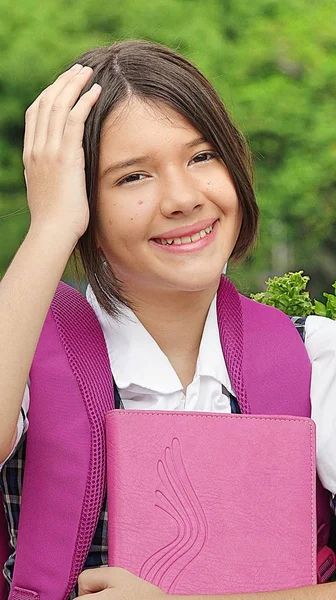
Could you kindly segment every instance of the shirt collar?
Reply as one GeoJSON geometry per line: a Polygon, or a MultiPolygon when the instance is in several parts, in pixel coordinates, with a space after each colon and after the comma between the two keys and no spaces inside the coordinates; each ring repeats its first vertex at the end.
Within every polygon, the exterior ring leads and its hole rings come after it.
{"type": "Polygon", "coordinates": [[[226,365],[222,349],[219,332],[217,316],[217,294],[211,303],[205,324],[201,341],[195,376],[208,376],[220,382],[231,393],[233,393],[232,387],[226,365]]]}
{"type": "MultiPolygon", "coordinates": [[[[99,304],[89,284],[86,293],[87,299],[95,312],[103,331],[113,374],[114,379],[118,388],[124,389],[134,385],[159,393],[171,393],[184,389],[171,364],[156,342],[130,308],[123,306],[117,317],[111,316],[99,304]]],[[[224,359],[219,336],[215,296],[212,302],[207,316],[201,341],[199,354],[196,367],[195,378],[199,376],[207,376],[216,379],[232,393],[232,388],[224,359]]]]}

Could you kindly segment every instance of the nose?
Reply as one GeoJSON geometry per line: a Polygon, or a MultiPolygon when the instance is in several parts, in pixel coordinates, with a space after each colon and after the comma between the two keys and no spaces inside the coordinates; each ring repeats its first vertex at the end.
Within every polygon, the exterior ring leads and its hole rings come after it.
{"type": "Polygon", "coordinates": [[[160,206],[162,214],[167,217],[179,217],[182,215],[188,216],[193,212],[199,210],[204,203],[203,196],[199,189],[195,186],[195,182],[186,174],[177,174],[176,171],[166,178],[162,186],[161,199],[160,206]]]}

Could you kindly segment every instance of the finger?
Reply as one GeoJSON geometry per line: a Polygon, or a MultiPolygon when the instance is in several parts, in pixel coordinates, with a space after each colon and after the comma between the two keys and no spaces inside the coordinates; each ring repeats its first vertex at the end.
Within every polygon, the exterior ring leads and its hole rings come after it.
{"type": "Polygon", "coordinates": [[[51,108],[47,135],[48,139],[47,141],[48,145],[55,147],[59,147],[62,140],[64,131],[69,114],[77,102],[84,87],[92,76],[93,70],[88,67],[84,67],[84,69],[74,78],[69,83],[62,91],[55,100],[51,108]]]}
{"type": "Polygon", "coordinates": [[[34,145],[36,149],[40,149],[44,147],[47,136],[48,125],[50,116],[51,108],[55,100],[67,84],[68,85],[84,68],[81,64],[76,64],[65,72],[60,75],[53,84],[52,84],[45,89],[40,96],[38,107],[37,116],[34,139],[34,145]]]}
{"type": "MultiPolygon", "coordinates": [[[[117,600],[118,597],[120,598],[120,596],[116,596],[114,590],[108,589],[110,590],[105,590],[95,593],[84,594],[80,594],[80,596],[81,600],[113,600],[113,599],[117,600]]],[[[75,598],[75,600],[79,600],[79,596],[78,598],[75,598]]]]}
{"type": "Polygon", "coordinates": [[[25,128],[24,133],[23,156],[23,161],[25,165],[26,159],[30,156],[34,141],[39,101],[42,94],[40,94],[31,105],[30,105],[25,114],[25,128]]]}
{"type": "Polygon", "coordinates": [[[40,149],[44,147],[46,141],[51,109],[55,101],[64,88],[83,71],[84,67],[81,65],[74,65],[73,67],[59,76],[56,81],[45,89],[40,96],[34,138],[34,146],[36,149],[40,149]]]}
{"type": "Polygon", "coordinates": [[[79,596],[86,594],[97,592],[114,587],[115,581],[114,568],[108,567],[99,567],[101,568],[88,569],[82,572],[79,577],[78,582],[79,596]]]}
{"type": "Polygon", "coordinates": [[[65,149],[74,149],[82,146],[85,122],[92,108],[97,101],[102,89],[100,85],[94,84],[90,90],[83,95],[69,114],[64,130],[63,143],[65,149]]]}

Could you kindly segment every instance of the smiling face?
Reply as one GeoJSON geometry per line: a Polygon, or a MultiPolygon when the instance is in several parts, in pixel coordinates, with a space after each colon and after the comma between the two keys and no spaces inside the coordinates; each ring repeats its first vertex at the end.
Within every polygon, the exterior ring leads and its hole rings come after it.
{"type": "Polygon", "coordinates": [[[199,291],[217,285],[221,272],[233,249],[239,234],[242,216],[236,192],[226,167],[211,146],[187,119],[163,103],[158,105],[132,98],[130,102],[116,109],[105,121],[102,132],[100,150],[99,187],[97,206],[97,242],[118,278],[124,285],[125,291],[133,296],[155,292],[199,291]]]}

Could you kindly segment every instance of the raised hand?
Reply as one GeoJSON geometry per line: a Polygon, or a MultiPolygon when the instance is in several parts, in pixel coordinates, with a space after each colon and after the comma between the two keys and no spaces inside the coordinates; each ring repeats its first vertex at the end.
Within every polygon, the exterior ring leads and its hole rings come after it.
{"type": "Polygon", "coordinates": [[[77,65],[61,76],[39,96],[27,111],[23,157],[28,195],[28,202],[31,213],[31,225],[22,244],[1,281],[0,290],[0,336],[1,340],[0,357],[0,463],[6,460],[12,450],[16,436],[18,419],[36,346],[51,302],[70,256],[79,238],[88,226],[89,212],[85,180],[84,154],[82,145],[84,124],[101,91],[101,86],[93,87],[80,97],[93,72],[91,68],[77,65]]]}
{"type": "Polygon", "coordinates": [[[89,219],[89,209],[86,192],[84,154],[82,143],[85,122],[101,91],[101,86],[95,84],[80,97],[80,94],[94,72],[91,68],[77,64],[59,76],[57,80],[42,92],[26,112],[26,120],[23,159],[32,227],[43,228],[50,225],[61,234],[66,233],[74,236],[74,245],[87,228],[89,219]]]}

